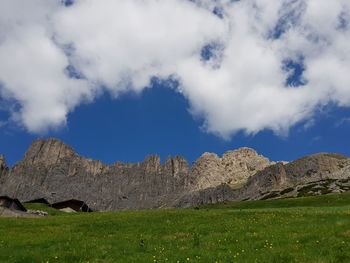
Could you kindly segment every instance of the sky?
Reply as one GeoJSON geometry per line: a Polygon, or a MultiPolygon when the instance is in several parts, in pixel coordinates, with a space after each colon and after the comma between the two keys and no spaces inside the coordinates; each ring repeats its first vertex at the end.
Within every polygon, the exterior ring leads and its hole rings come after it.
{"type": "Polygon", "coordinates": [[[21,159],[28,146],[35,138],[56,137],[71,145],[79,154],[108,163],[118,161],[133,162],[142,161],[147,154],[159,154],[163,160],[169,155],[182,155],[191,162],[207,151],[219,154],[243,146],[251,147],[273,160],[290,160],[316,152],[337,152],[350,156],[350,144],[347,139],[350,129],[350,20],[350,2],[346,0],[321,1],[317,0],[243,0],[239,1],[219,0],[164,0],[79,0],[73,1],[49,0],[0,0],[0,153],[4,153],[10,165],[21,159]]]}

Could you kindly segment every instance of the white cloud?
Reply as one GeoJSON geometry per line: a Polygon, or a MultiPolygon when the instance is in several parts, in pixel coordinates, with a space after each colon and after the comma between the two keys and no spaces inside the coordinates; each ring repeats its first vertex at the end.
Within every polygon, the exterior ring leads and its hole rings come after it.
{"type": "Polygon", "coordinates": [[[6,99],[13,99],[22,106],[18,112],[14,112],[12,118],[21,123],[30,131],[37,132],[50,127],[54,127],[65,124],[67,113],[86,96],[90,96],[93,89],[86,81],[71,79],[65,75],[64,70],[68,63],[68,59],[64,53],[53,41],[54,30],[50,25],[49,16],[58,9],[61,5],[54,5],[52,1],[36,1],[1,0],[0,23],[2,29],[0,34],[0,71],[1,95],[6,99]]]}
{"type": "Polygon", "coordinates": [[[64,7],[59,1],[35,0],[0,0],[0,95],[17,103],[22,107],[12,117],[33,133],[65,124],[68,113],[83,101],[93,101],[100,92],[107,91],[115,95],[129,91],[141,92],[153,76],[164,78],[175,75],[180,83],[179,89],[190,102],[192,114],[204,117],[206,130],[227,138],[239,130],[254,134],[263,129],[270,129],[278,133],[286,133],[291,126],[311,118],[317,108],[332,103],[342,106],[350,106],[350,44],[350,3],[346,0],[321,1],[317,0],[246,0],[242,1],[176,0],[77,0],[71,7],[64,7]],[[302,77],[306,85],[298,87],[288,87],[286,81],[293,70],[286,71],[284,63],[289,60],[302,61],[305,69],[302,77]],[[215,43],[221,45],[214,57],[208,61],[203,61],[200,56],[203,46],[215,43]],[[69,77],[66,71],[68,64],[85,78],[79,79],[69,77]],[[212,13],[215,7],[222,15],[222,19],[212,13]]]}

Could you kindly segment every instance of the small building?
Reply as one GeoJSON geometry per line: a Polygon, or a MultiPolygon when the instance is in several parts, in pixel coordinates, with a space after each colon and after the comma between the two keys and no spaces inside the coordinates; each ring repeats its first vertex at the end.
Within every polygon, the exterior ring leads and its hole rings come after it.
{"type": "Polygon", "coordinates": [[[44,198],[40,198],[36,199],[24,202],[25,203],[40,204],[50,205],[50,203],[44,198]]]}
{"type": "Polygon", "coordinates": [[[70,199],[72,200],[68,200],[60,202],[55,203],[50,206],[52,207],[59,210],[66,209],[71,209],[77,212],[94,212],[89,207],[84,201],[77,200],[75,199],[70,199]]]}
{"type": "Polygon", "coordinates": [[[14,199],[7,196],[0,196],[0,207],[2,207],[6,208],[10,210],[14,210],[26,212],[27,210],[18,199],[14,199]]]}

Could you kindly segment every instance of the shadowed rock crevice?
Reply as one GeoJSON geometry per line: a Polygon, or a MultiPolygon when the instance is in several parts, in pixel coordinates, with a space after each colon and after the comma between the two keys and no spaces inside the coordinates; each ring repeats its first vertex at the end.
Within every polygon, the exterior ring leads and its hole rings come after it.
{"type": "Polygon", "coordinates": [[[7,163],[6,165],[6,160],[4,156],[5,155],[1,155],[0,153],[0,177],[1,175],[1,174],[8,170],[7,163]]]}

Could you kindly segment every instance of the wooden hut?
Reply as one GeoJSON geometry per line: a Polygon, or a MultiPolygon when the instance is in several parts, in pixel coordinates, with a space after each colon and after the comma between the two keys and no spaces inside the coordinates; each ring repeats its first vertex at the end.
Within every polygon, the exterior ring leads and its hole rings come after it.
{"type": "Polygon", "coordinates": [[[14,199],[7,196],[0,196],[0,207],[3,207],[12,210],[14,210],[26,212],[27,210],[18,199],[14,199]]]}
{"type": "Polygon", "coordinates": [[[91,210],[88,205],[83,201],[78,200],[74,199],[64,201],[55,203],[51,205],[54,208],[60,210],[69,208],[77,212],[92,212],[92,208],[91,210]]]}

